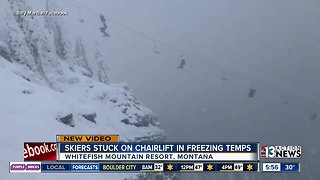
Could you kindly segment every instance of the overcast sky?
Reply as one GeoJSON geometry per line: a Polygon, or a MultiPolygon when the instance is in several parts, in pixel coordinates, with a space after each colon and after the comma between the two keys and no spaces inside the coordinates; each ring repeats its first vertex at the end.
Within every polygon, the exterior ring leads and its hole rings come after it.
{"type": "MultiPolygon", "coordinates": [[[[295,144],[302,145],[304,149],[304,157],[302,161],[308,169],[303,169],[306,179],[319,178],[319,173],[315,168],[314,156],[319,157],[319,125],[320,119],[310,120],[313,113],[320,117],[320,70],[320,10],[320,0],[279,0],[260,1],[248,0],[244,1],[228,0],[110,0],[92,0],[90,1],[74,1],[82,6],[81,11],[90,11],[92,16],[99,18],[98,12],[103,12],[107,20],[110,37],[105,40],[102,48],[109,67],[112,82],[127,82],[140,100],[157,114],[164,129],[168,135],[168,141],[243,141],[258,141],[264,144],[295,144]],[[186,60],[185,69],[177,69],[182,59],[186,60]],[[248,93],[251,88],[257,89],[254,97],[248,97],[248,93]],[[153,52],[160,51],[159,55],[153,52]]],[[[284,176],[289,179],[300,179],[298,176],[284,176]]],[[[271,179],[280,179],[284,177],[276,175],[271,179]]],[[[212,178],[203,175],[204,179],[212,178]]],[[[272,176],[260,176],[268,178],[272,176]]],[[[238,176],[248,178],[244,175],[238,176]]]]}
{"type": "MultiPolygon", "coordinates": [[[[141,0],[136,1],[124,0],[106,1],[100,0],[82,2],[93,9],[104,13],[109,21],[110,40],[106,42],[105,52],[111,73],[111,81],[116,82],[128,82],[137,96],[160,117],[163,126],[170,136],[170,140],[199,140],[204,139],[210,141],[210,137],[204,138],[211,129],[224,129],[226,139],[232,139],[232,135],[228,136],[226,128],[232,123],[246,121],[250,124],[250,120],[239,119],[244,118],[254,120],[258,119],[266,109],[270,109],[274,102],[266,103],[271,96],[276,96],[274,101],[292,101],[303,101],[306,115],[319,109],[320,86],[319,82],[320,70],[320,25],[318,21],[320,17],[320,1],[314,0],[303,1],[295,0],[269,1],[199,0],[163,0],[159,1],[141,0]],[[176,48],[183,50],[183,53],[161,43],[156,43],[157,49],[161,53],[157,55],[153,53],[155,44],[143,35],[149,36],[176,48]],[[247,97],[249,88],[257,88],[257,98],[262,98],[253,104],[247,97]],[[182,58],[187,61],[185,69],[181,70],[177,69],[182,58]],[[251,109],[255,107],[256,115],[252,115],[251,109]],[[229,81],[221,80],[225,76],[229,81]],[[182,123],[186,128],[181,128],[182,123]],[[189,130],[194,127],[194,131],[189,130]]],[[[293,111],[291,106],[287,111],[293,111]]],[[[269,110],[273,115],[275,110],[269,110]]]]}

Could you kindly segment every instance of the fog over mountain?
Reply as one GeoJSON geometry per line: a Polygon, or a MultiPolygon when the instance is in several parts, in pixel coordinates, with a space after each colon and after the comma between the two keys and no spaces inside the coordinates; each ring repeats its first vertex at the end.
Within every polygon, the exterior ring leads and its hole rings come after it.
{"type": "MultiPolygon", "coordinates": [[[[0,114],[2,118],[1,135],[1,163],[5,164],[11,161],[21,161],[23,149],[21,144],[25,141],[53,141],[56,134],[68,133],[85,134],[120,134],[122,141],[143,141],[204,142],[257,142],[268,145],[301,145],[303,153],[301,161],[302,165],[302,172],[298,174],[271,174],[267,173],[251,174],[183,174],[179,179],[277,179],[281,180],[294,179],[306,179],[315,180],[320,178],[320,173],[317,169],[317,162],[320,158],[319,151],[320,105],[320,53],[320,25],[317,21],[320,17],[320,2],[315,0],[302,1],[294,0],[273,1],[173,0],[152,1],[148,0],[93,0],[89,1],[37,0],[28,1],[16,0],[2,0],[0,8],[0,23],[4,25],[0,27],[0,67],[1,99],[0,114]],[[17,16],[13,13],[20,9],[68,11],[68,16],[57,17],[45,16],[29,17],[17,16]],[[85,120],[83,114],[97,114],[96,122],[85,120]],[[73,118],[67,122],[58,119],[71,114],[73,118]],[[8,141],[9,137],[15,141],[8,141]]],[[[65,178],[90,179],[152,179],[156,176],[138,177],[132,174],[90,175],[64,175],[65,178]]],[[[11,175],[2,167],[0,179],[26,179],[59,178],[63,175],[11,175]]]]}
{"type": "Polygon", "coordinates": [[[320,26],[317,20],[320,15],[319,11],[320,3],[316,1],[238,1],[195,1],[191,0],[185,1],[123,1],[96,1],[96,3],[81,2],[94,10],[102,12],[109,18],[111,37],[106,49],[113,57],[109,64],[113,80],[128,82],[137,96],[159,116],[162,127],[168,135],[168,141],[259,141],[263,144],[299,144],[303,145],[302,171],[300,175],[285,174],[233,175],[228,176],[223,174],[188,176],[188,179],[288,179],[318,179],[320,175],[316,168],[315,157],[320,157],[317,149],[319,145],[319,118],[312,118],[314,113],[319,117],[319,70],[320,26]],[[251,88],[256,89],[255,97],[249,99],[248,94],[251,88]],[[161,42],[156,43],[135,31],[141,32],[161,42]],[[186,59],[185,69],[177,69],[182,59],[186,59]],[[126,49],[126,53],[117,53],[120,49],[126,49]],[[154,53],[155,45],[160,54],[154,53]]]}

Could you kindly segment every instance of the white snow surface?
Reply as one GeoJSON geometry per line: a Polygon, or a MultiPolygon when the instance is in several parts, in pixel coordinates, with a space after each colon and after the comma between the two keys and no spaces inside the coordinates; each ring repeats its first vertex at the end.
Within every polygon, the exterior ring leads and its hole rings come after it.
{"type": "MultiPolygon", "coordinates": [[[[0,83],[2,84],[0,97],[2,101],[0,111],[2,123],[0,140],[1,146],[1,154],[0,163],[4,165],[0,170],[0,179],[41,179],[41,175],[17,175],[8,173],[8,167],[4,166],[10,161],[23,161],[23,142],[28,142],[32,141],[39,142],[54,142],[56,134],[120,134],[121,141],[132,141],[134,137],[147,137],[156,133],[163,134],[162,130],[156,127],[141,127],[129,126],[119,121],[124,117],[119,108],[112,103],[105,103],[111,98],[116,98],[120,101],[126,101],[120,95],[124,90],[123,88],[113,87],[109,87],[94,80],[74,74],[60,84],[64,90],[63,94],[47,87],[41,86],[26,80],[19,75],[24,70],[17,66],[8,62],[0,57],[0,83]],[[67,114],[71,112],[74,114],[75,122],[75,127],[71,127],[55,120],[55,116],[67,114]],[[96,111],[97,115],[97,125],[85,119],[80,115],[96,111]],[[89,88],[88,84],[93,86],[93,88],[89,88]],[[23,93],[24,90],[29,93],[23,93]]],[[[104,179],[105,177],[97,175],[72,175],[72,177],[83,178],[89,176],[95,179],[104,179]]],[[[114,179],[122,179],[129,175],[116,175],[114,174],[107,177],[114,179]]],[[[54,179],[61,175],[44,175],[49,179],[54,179]]]]}

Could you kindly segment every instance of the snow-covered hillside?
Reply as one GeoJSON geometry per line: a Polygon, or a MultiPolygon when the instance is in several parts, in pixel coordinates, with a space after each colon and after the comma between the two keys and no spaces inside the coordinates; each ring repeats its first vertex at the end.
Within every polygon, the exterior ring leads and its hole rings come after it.
{"type": "MultiPolygon", "coordinates": [[[[59,5],[54,0],[40,1],[9,0],[1,2],[0,21],[2,25],[0,29],[0,81],[1,87],[0,94],[1,104],[0,108],[1,124],[1,134],[0,138],[1,148],[0,163],[4,165],[11,161],[23,161],[23,142],[29,141],[55,141],[55,134],[120,134],[120,141],[164,141],[165,133],[159,126],[158,120],[152,111],[143,106],[130,91],[127,84],[113,84],[109,82],[107,62],[104,55],[100,52],[99,41],[105,40],[104,34],[99,30],[102,25],[101,18],[85,20],[71,19],[79,16],[74,16],[77,11],[75,7],[65,5],[63,11],[69,10],[70,16],[61,17],[57,16],[27,16],[17,15],[17,11],[26,11],[30,10],[41,11],[60,11],[59,5]],[[85,28],[77,30],[74,24],[66,24],[74,21],[81,23],[86,23],[85,28]]],[[[0,168],[0,179],[41,179],[45,177],[38,175],[17,175],[9,174],[7,168],[0,168]]],[[[82,178],[105,179],[106,176],[78,175],[71,175],[75,178],[82,178]]],[[[132,175],[122,175],[114,174],[106,177],[112,179],[122,179],[136,176],[132,175]]],[[[46,179],[55,179],[61,175],[46,175],[46,179]]]]}

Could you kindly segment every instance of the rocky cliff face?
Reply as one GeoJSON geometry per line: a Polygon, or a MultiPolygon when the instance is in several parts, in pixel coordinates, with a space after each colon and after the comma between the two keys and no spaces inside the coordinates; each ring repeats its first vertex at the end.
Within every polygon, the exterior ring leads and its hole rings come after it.
{"type": "MultiPolygon", "coordinates": [[[[51,111],[55,111],[56,116],[46,118],[65,125],[69,128],[76,128],[83,121],[88,121],[100,128],[107,124],[112,124],[112,128],[121,135],[121,140],[132,141],[140,141],[163,140],[165,136],[163,132],[159,127],[159,123],[157,117],[148,109],[141,104],[129,90],[128,85],[114,85],[110,83],[108,75],[108,68],[106,64],[106,59],[107,55],[103,55],[100,50],[99,41],[105,37],[101,35],[99,28],[93,27],[89,35],[92,41],[88,42],[80,36],[69,36],[68,33],[76,30],[68,29],[65,25],[64,19],[69,17],[54,16],[28,15],[22,13],[42,11],[52,12],[61,10],[55,0],[49,0],[42,2],[42,9],[34,9],[32,2],[21,0],[9,0],[3,4],[7,7],[6,11],[5,26],[1,30],[1,34],[0,55],[19,69],[15,73],[24,79],[31,85],[39,85],[66,98],[58,102],[69,108],[60,107],[51,111]],[[75,102],[67,104],[68,99],[75,102]]],[[[42,99],[40,95],[33,98],[42,99]]],[[[97,17],[97,25],[101,17],[97,17]]],[[[106,129],[105,134],[109,133],[106,129]]]]}

